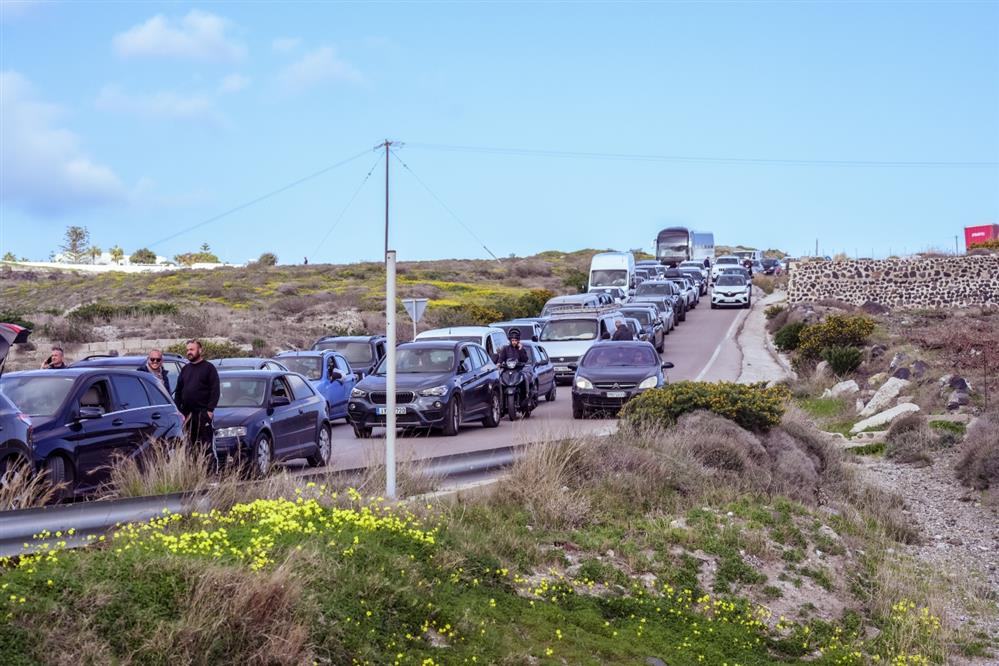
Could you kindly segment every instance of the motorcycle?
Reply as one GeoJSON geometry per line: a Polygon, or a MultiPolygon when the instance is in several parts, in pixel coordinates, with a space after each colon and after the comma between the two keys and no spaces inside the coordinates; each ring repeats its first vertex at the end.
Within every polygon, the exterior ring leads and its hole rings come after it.
{"type": "Polygon", "coordinates": [[[504,406],[511,421],[516,421],[519,416],[518,412],[522,413],[525,418],[529,418],[536,404],[536,397],[531,390],[526,373],[523,372],[523,365],[515,360],[506,360],[503,365],[500,380],[504,398],[504,406]]]}

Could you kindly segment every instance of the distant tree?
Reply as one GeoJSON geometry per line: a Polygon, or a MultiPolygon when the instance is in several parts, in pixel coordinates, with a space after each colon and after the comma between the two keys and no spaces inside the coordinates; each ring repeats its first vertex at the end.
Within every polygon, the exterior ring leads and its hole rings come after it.
{"type": "Polygon", "coordinates": [[[63,258],[70,263],[81,263],[83,259],[87,256],[90,238],[90,234],[86,227],[74,226],[68,226],[65,232],[63,244],[59,248],[63,254],[63,258]]]}
{"type": "Polygon", "coordinates": [[[8,251],[9,252],[6,252],[2,259],[3,261],[8,262],[13,262],[17,261],[16,257],[12,252],[8,251]]]}
{"type": "Polygon", "coordinates": [[[110,253],[112,261],[119,265],[124,257],[124,250],[120,246],[116,245],[110,249],[110,253]]]}
{"type": "Polygon", "coordinates": [[[186,253],[174,256],[174,260],[180,265],[190,266],[196,263],[221,263],[220,258],[209,250],[203,249],[208,247],[207,243],[202,245],[202,250],[198,252],[194,252],[186,253]]]}
{"type": "Polygon", "coordinates": [[[147,248],[142,248],[135,251],[129,258],[130,263],[134,264],[149,265],[155,264],[157,260],[156,254],[147,248]]]}
{"type": "Polygon", "coordinates": [[[277,256],[274,253],[266,252],[261,254],[257,261],[258,264],[264,266],[275,266],[278,260],[277,256]]]}
{"type": "Polygon", "coordinates": [[[209,245],[206,241],[200,246],[200,251],[203,253],[209,253],[211,250],[209,245]]]}
{"type": "Polygon", "coordinates": [[[90,257],[92,264],[96,263],[96,259],[100,257],[103,252],[102,248],[95,245],[91,245],[88,249],[87,253],[90,257]]]}

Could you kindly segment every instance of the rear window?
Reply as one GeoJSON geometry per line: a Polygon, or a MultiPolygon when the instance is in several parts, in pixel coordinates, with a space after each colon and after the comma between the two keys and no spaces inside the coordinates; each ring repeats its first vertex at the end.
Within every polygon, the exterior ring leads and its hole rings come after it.
{"type": "Polygon", "coordinates": [[[639,284],[636,290],[636,295],[650,295],[667,296],[673,293],[670,284],[666,283],[646,283],[639,284]]]}
{"type": "Polygon", "coordinates": [[[734,265],[739,263],[739,259],[732,257],[721,257],[716,260],[716,263],[720,265],[723,264],[732,264],[734,265]]]}
{"type": "Polygon", "coordinates": [[[316,345],[316,349],[321,350],[332,350],[337,352],[344,356],[350,364],[365,365],[370,363],[374,360],[372,354],[372,346],[366,341],[325,341],[316,345]]]}
{"type": "Polygon", "coordinates": [[[716,284],[719,286],[745,286],[746,284],[745,279],[739,275],[729,274],[725,274],[718,277],[716,284]]]}
{"type": "Polygon", "coordinates": [[[146,407],[150,404],[149,399],[140,379],[136,377],[121,376],[113,375],[111,379],[121,409],[132,409],[146,407]]]}
{"type": "Polygon", "coordinates": [[[647,325],[651,322],[652,318],[650,313],[646,310],[640,310],[636,311],[625,311],[626,315],[639,321],[643,325],[647,325]]]}
{"type": "Polygon", "coordinates": [[[323,363],[322,356],[307,356],[283,357],[279,360],[291,371],[300,374],[311,380],[321,380],[323,377],[323,363]]]}

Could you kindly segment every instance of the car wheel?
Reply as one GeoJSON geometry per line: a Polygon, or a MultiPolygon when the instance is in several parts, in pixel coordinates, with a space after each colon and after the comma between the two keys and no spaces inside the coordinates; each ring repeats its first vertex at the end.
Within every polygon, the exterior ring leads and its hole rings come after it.
{"type": "Polygon", "coordinates": [[[585,418],[585,410],[583,406],[579,400],[573,399],[572,404],[572,415],[573,419],[581,419],[585,418]]]}
{"type": "Polygon", "coordinates": [[[316,445],[316,452],[307,458],[307,463],[312,467],[322,467],[328,465],[330,461],[332,453],[331,431],[329,426],[325,424],[321,424],[319,428],[316,445]]]}
{"type": "Polygon", "coordinates": [[[265,477],[269,472],[273,462],[273,451],[270,439],[266,433],[261,433],[257,438],[254,444],[252,466],[253,464],[253,474],[259,478],[265,477]]]}
{"type": "Polygon", "coordinates": [[[54,502],[60,503],[73,497],[73,474],[65,458],[59,455],[54,455],[46,460],[45,469],[48,483],[52,486],[53,490],[52,498],[54,502]]]}
{"type": "Polygon", "coordinates": [[[353,427],[355,438],[360,439],[367,439],[371,438],[372,434],[372,428],[368,427],[360,426],[355,424],[353,427]]]}
{"type": "Polygon", "coordinates": [[[546,393],[545,397],[546,401],[551,402],[555,401],[557,396],[557,384],[553,381],[551,389],[546,393]]]}
{"type": "Polygon", "coordinates": [[[456,396],[452,398],[445,416],[445,421],[442,433],[446,436],[454,436],[458,434],[461,418],[461,406],[459,398],[456,396]]]}
{"type": "Polygon", "coordinates": [[[505,406],[508,417],[511,422],[518,420],[517,399],[516,393],[505,396],[505,406]]]}
{"type": "Polygon", "coordinates": [[[485,427],[494,428],[498,426],[502,418],[501,410],[500,395],[496,390],[490,393],[490,404],[488,414],[482,421],[482,422],[485,427]]]}

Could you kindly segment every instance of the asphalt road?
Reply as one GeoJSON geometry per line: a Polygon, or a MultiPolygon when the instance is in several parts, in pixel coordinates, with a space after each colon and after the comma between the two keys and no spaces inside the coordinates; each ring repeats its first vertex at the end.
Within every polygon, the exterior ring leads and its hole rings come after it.
{"type": "MultiPolygon", "coordinates": [[[[461,433],[454,437],[445,437],[438,434],[397,437],[397,460],[415,460],[536,442],[572,434],[594,434],[612,429],[617,421],[613,419],[572,420],[570,386],[559,386],[557,400],[549,404],[543,400],[530,419],[511,422],[505,419],[497,429],[487,429],[476,423],[461,427],[461,433]]],[[[711,310],[708,297],[702,297],[701,302],[667,338],[663,358],[676,364],[668,373],[669,380],[736,381],[741,369],[741,353],[735,344],[735,336],[748,310],[736,309],[711,310]]],[[[380,463],[384,460],[384,439],[375,430],[375,436],[367,440],[355,439],[351,428],[340,420],[333,430],[333,469],[352,469],[380,463]]]]}

